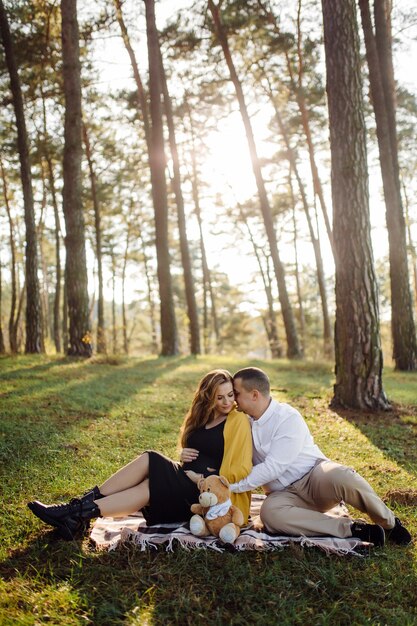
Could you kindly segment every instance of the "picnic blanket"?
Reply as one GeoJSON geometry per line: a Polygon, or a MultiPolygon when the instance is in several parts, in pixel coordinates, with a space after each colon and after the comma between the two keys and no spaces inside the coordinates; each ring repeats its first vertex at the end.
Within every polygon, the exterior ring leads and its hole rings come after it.
{"type": "MultiPolygon", "coordinates": [[[[163,524],[148,527],[143,516],[139,513],[121,518],[98,518],[92,528],[90,538],[96,549],[113,550],[122,544],[130,543],[139,546],[141,550],[154,549],[163,544],[167,551],[172,551],[176,545],[186,549],[193,549],[198,548],[215,550],[221,552],[228,550],[238,551],[245,550],[257,550],[264,551],[281,549],[292,544],[298,544],[303,547],[316,547],[324,551],[328,554],[362,556],[368,552],[372,544],[353,537],[349,538],[292,536],[275,535],[258,528],[254,522],[259,514],[260,507],[265,496],[253,493],[251,507],[251,521],[247,526],[243,527],[240,535],[232,546],[223,544],[219,539],[212,536],[202,538],[192,535],[189,529],[188,523],[180,524],[163,524]]],[[[331,511],[332,516],[349,515],[346,508],[342,503],[331,511]]]]}

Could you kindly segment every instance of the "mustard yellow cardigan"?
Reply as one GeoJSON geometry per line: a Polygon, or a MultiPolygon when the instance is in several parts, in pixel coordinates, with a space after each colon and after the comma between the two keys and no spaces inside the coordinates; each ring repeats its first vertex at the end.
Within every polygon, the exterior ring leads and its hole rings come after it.
{"type": "MultiPolygon", "coordinates": [[[[233,410],[227,417],[223,432],[224,440],[224,453],[222,463],[220,469],[220,475],[224,475],[230,483],[236,482],[246,477],[250,472],[252,468],[252,441],[251,430],[248,417],[244,413],[233,410]]],[[[243,492],[245,493],[232,494],[231,498],[234,505],[240,508],[244,516],[244,523],[247,523],[250,508],[251,492],[243,492]]]]}

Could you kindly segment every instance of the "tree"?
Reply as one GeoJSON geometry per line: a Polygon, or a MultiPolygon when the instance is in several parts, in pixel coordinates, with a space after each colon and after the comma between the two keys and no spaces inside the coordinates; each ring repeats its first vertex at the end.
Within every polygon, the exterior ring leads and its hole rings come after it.
{"type": "Polygon", "coordinates": [[[173,165],[173,175],[172,182],[176,202],[180,243],[181,260],[183,269],[186,300],[189,323],[190,345],[190,350],[192,354],[200,354],[200,333],[193,273],[189,248],[187,233],[183,194],[182,192],[180,167],[171,98],[169,92],[162,56],[160,54],[162,88],[164,99],[164,104],[169,136],[169,142],[173,165]]]}
{"type": "Polygon", "coordinates": [[[105,329],[104,306],[103,273],[102,248],[102,236],[101,213],[97,190],[96,175],[86,123],[82,123],[82,128],[83,138],[88,166],[90,179],[92,200],[94,212],[95,239],[97,263],[98,285],[97,314],[97,353],[101,354],[106,352],[106,338],[105,329]]]}
{"type": "Polygon", "coordinates": [[[299,342],[293,313],[288,295],[285,278],[285,270],[280,258],[272,214],[267,195],[251,123],[247,108],[241,83],[237,74],[229,47],[227,35],[221,20],[220,9],[212,0],[208,0],[208,6],[212,15],[215,31],[224,55],[236,93],[245,130],[260,202],[260,206],[263,217],[278,287],[279,296],[286,334],[287,346],[287,357],[292,358],[299,358],[303,355],[299,342]]]}
{"type": "Polygon", "coordinates": [[[172,280],[170,270],[170,258],[168,236],[168,203],[165,173],[166,162],[164,148],[161,100],[161,72],[158,34],[156,29],[154,0],[145,0],[149,71],[150,109],[152,121],[149,156],[151,175],[152,193],[155,216],[155,225],[156,247],[158,267],[158,277],[160,297],[160,322],[161,330],[162,356],[174,355],[178,353],[178,345],[177,330],[173,297],[172,280]]]}
{"type": "Polygon", "coordinates": [[[369,73],[369,79],[376,122],[376,126],[385,201],[389,246],[391,297],[391,323],[393,343],[393,353],[396,369],[403,370],[413,370],[417,368],[417,345],[409,278],[406,238],[406,228],[402,203],[398,158],[394,95],[395,88],[392,62],[390,29],[387,3],[383,0],[375,2],[375,16],[376,36],[374,35],[368,0],[359,0],[369,73]]]}
{"type": "Polygon", "coordinates": [[[24,209],[26,233],[26,251],[25,264],[26,286],[26,334],[25,353],[39,353],[43,351],[40,295],[38,279],[38,262],[37,239],[35,220],[29,148],[24,110],[23,99],[15,56],[14,49],[7,16],[2,0],[0,0],[0,29],[10,81],[16,120],[17,138],[24,203],[24,209]]]}
{"type": "Polygon", "coordinates": [[[379,318],[376,281],[371,244],[366,147],[366,133],[363,112],[363,104],[358,32],[355,0],[347,0],[335,3],[331,0],[322,0],[327,80],[331,153],[334,245],[336,253],[336,326],[335,330],[336,374],[333,404],[362,409],[385,409],[389,406],[382,385],[383,362],[379,329],[379,318]]]}
{"type": "Polygon", "coordinates": [[[70,356],[90,356],[92,352],[91,336],[89,325],[89,314],[84,222],[81,193],[81,167],[82,145],[81,126],[82,122],[81,111],[81,91],[78,24],[77,17],[76,0],[61,0],[62,28],[62,46],[65,110],[63,177],[63,207],[66,229],[65,245],[66,255],[65,278],[69,325],[69,343],[67,351],[70,356]]]}

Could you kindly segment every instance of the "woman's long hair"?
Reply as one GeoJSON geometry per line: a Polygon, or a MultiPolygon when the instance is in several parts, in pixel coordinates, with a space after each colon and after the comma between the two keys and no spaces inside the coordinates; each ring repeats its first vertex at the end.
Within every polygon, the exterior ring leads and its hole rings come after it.
{"type": "Polygon", "coordinates": [[[196,391],[190,408],[184,419],[181,429],[180,436],[180,443],[182,447],[187,447],[187,441],[191,432],[199,428],[203,427],[214,418],[217,390],[220,385],[227,382],[233,383],[233,378],[229,371],[220,369],[216,369],[206,374],[200,381],[196,391]]]}

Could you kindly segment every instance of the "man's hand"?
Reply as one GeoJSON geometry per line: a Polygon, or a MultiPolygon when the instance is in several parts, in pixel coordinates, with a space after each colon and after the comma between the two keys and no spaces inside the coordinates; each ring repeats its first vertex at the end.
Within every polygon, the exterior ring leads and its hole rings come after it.
{"type": "Polygon", "coordinates": [[[181,462],[186,463],[191,462],[197,459],[200,452],[196,449],[190,448],[183,448],[180,454],[180,458],[181,462]]]}

